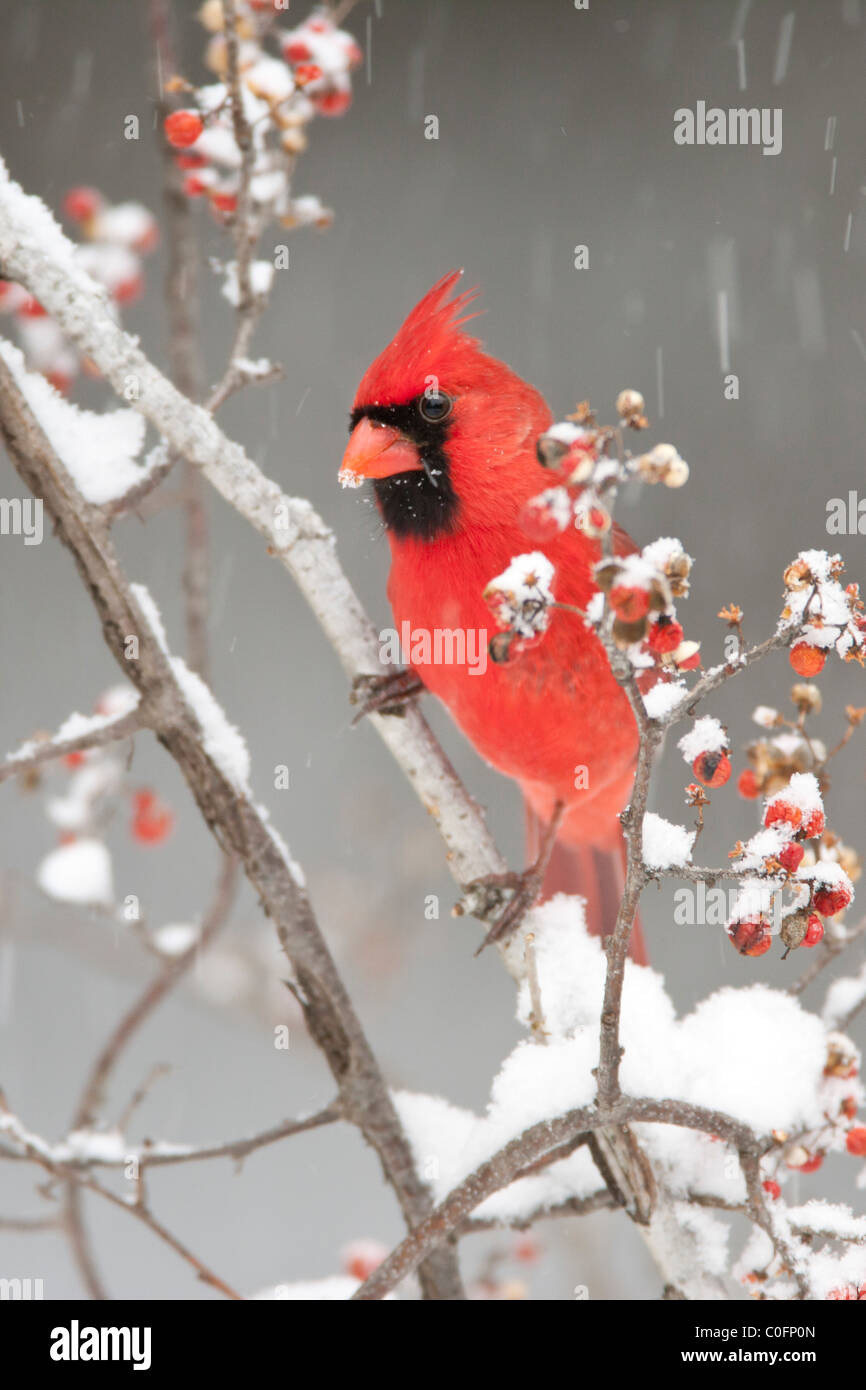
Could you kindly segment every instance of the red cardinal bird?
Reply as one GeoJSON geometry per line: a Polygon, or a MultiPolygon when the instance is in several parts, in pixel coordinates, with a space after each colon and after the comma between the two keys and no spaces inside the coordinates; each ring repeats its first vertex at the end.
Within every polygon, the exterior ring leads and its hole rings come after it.
{"type": "MultiPolygon", "coordinates": [[[[398,630],[485,630],[492,622],[482,591],[515,557],[533,548],[517,519],[525,502],[550,485],[550,476],[537,461],[536,442],[553,421],[542,395],[463,331],[472,292],[449,298],[461,274],[455,271],[441,279],[413,309],[397,334],[363,376],[352,409],[350,439],[339,476],[345,485],[371,480],[393,556],[388,592],[398,630]]],[[[544,896],[560,890],[585,896],[590,930],[600,935],[613,929],[623,881],[624,849],[618,815],[630,796],[638,743],[637,729],[627,699],[614,679],[601,644],[576,615],[555,609],[542,640],[505,665],[489,663],[482,675],[465,665],[411,662],[425,688],[440,697],[481,756],[520,784],[528,809],[531,846],[537,849],[558,807],[561,818],[544,882],[544,896]]],[[[553,589],[556,600],[583,608],[596,589],[591,570],[600,557],[600,545],[572,526],[543,547],[556,570],[553,589]]],[[[636,547],[620,532],[614,549],[624,555],[636,547]]],[[[635,933],[632,956],[644,962],[643,940],[635,933]]]]}

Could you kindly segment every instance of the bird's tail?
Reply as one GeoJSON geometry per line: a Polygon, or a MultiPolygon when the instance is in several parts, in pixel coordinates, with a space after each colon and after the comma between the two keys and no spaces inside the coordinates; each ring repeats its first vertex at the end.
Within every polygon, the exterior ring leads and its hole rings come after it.
{"type": "MultiPolygon", "coordinates": [[[[542,896],[543,902],[557,893],[576,894],[584,898],[588,932],[602,937],[612,933],[616,922],[625,882],[625,846],[623,842],[613,848],[605,849],[583,844],[572,844],[556,840],[545,875],[542,896]]],[[[537,857],[543,823],[527,803],[526,809],[527,827],[528,859],[531,864],[537,857]]],[[[649,964],[640,920],[637,916],[632,933],[629,955],[638,964],[649,964]]]]}

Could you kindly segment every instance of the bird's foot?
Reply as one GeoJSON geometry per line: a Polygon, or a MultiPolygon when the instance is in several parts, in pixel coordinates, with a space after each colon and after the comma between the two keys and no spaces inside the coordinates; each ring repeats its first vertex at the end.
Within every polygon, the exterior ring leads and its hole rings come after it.
{"type": "Polygon", "coordinates": [[[522,872],[510,871],[500,874],[486,875],[466,885],[461,898],[454,910],[455,915],[471,915],[486,923],[491,923],[487,934],[475,953],[476,957],[490,942],[503,942],[518,928],[527,912],[537,903],[542,891],[545,875],[565,810],[564,802],[559,801],[554,804],[553,814],[542,835],[537,860],[522,872]]]}
{"type": "Polygon", "coordinates": [[[423,681],[411,670],[401,670],[383,675],[359,675],[354,679],[350,694],[350,703],[360,706],[352,722],[355,726],[366,716],[375,713],[403,717],[408,706],[417,699],[424,689],[423,681]]]}
{"type": "Polygon", "coordinates": [[[462,897],[455,910],[456,915],[468,914],[491,924],[485,937],[475,953],[477,956],[489,943],[504,941],[518,928],[526,913],[536,903],[541,892],[545,868],[536,863],[522,872],[513,871],[485,876],[466,885],[462,897]]]}

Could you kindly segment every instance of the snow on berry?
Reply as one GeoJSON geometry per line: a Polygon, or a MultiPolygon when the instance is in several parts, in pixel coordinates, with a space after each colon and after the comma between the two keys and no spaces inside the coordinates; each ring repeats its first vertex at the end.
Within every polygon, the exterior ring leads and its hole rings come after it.
{"type": "Polygon", "coordinates": [[[839,582],[845,568],[839,555],[829,555],[826,551],[808,550],[800,553],[784,574],[786,592],[780,631],[794,626],[799,629],[790,653],[791,664],[800,675],[809,678],[819,672],[828,653],[834,649],[842,659],[863,661],[866,648],[866,632],[862,623],[863,606],[857,585],[844,586],[839,582]]]}
{"type": "Polygon", "coordinates": [[[802,845],[789,840],[780,850],[778,856],[779,862],[787,872],[792,873],[798,869],[803,859],[805,851],[802,845]]]}
{"type": "Polygon", "coordinates": [[[722,755],[727,753],[729,745],[727,732],[719,720],[711,716],[703,716],[695,721],[691,729],[679,741],[677,746],[686,762],[693,764],[702,754],[722,755]]]}
{"type": "Polygon", "coordinates": [[[531,498],[524,504],[519,517],[519,524],[524,533],[532,540],[543,542],[551,539],[562,532],[571,522],[573,511],[573,504],[566,487],[558,486],[549,489],[531,498]]]}
{"type": "Polygon", "coordinates": [[[655,813],[648,813],[644,816],[642,838],[644,862],[649,869],[658,871],[683,866],[691,862],[691,854],[694,843],[696,832],[669,822],[655,813]]]}
{"type": "Polygon", "coordinates": [[[825,916],[834,916],[849,906],[854,899],[854,890],[850,879],[841,865],[833,861],[821,859],[814,865],[801,868],[798,872],[798,878],[810,884],[812,891],[812,904],[815,910],[825,916]]]}
{"type": "Polygon", "coordinates": [[[781,823],[790,827],[793,833],[806,838],[813,838],[823,833],[825,821],[822,797],[817,779],[813,773],[796,773],[791,776],[787,785],[768,799],[765,805],[764,824],[768,826],[781,823]]]}
{"type": "Polygon", "coordinates": [[[549,606],[554,601],[551,586],[555,572],[552,562],[539,551],[513,557],[507,569],[491,580],[485,588],[483,596],[501,628],[509,630],[524,638],[531,638],[546,631],[549,621],[549,606]]]}

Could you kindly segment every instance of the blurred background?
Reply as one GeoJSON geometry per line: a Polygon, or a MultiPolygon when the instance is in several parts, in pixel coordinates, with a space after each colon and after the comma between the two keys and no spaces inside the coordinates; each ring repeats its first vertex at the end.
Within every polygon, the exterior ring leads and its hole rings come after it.
{"type": "MultiPolygon", "coordinates": [[[[566,0],[357,4],[346,23],[367,55],[346,117],[314,122],[293,191],[317,194],[336,214],[329,231],[298,230],[252,351],[284,363],[283,381],[228,402],[221,423],[286,490],[310,498],[337,533],[342,561],[377,624],[387,626],[387,547],[369,498],[336,486],[349,408],[359,376],[430,283],[456,265],[483,291],[480,330],[491,350],[540,387],[559,419],[585,397],[609,420],[620,387],[644,391],[654,439],[672,440],[693,469],[685,490],[649,489],[618,513],[639,544],[671,533],[697,558],[683,621],[711,664],[721,652],[723,603],[743,605],[747,638],[766,636],[779,613],[782,569],[805,546],[839,548],[852,578],[866,579],[863,536],[826,537],[827,500],[866,486],[862,461],[866,346],[863,94],[864,22],[861,2],[598,0],[582,11],[566,0]],[[673,112],[697,103],[783,109],[783,151],[675,145],[673,112]],[[717,326],[720,291],[728,306],[730,367],[717,326]],[[725,400],[722,368],[739,376],[739,400],[725,400]],[[589,268],[574,269],[575,245],[588,246],[589,268]],[[429,114],[439,117],[439,140],[423,138],[429,114]]],[[[497,1064],[517,1040],[512,983],[492,951],[474,960],[478,926],[449,917],[454,892],[437,833],[371,729],[352,729],[346,681],[309,612],[251,530],[214,496],[210,501],[213,570],[212,655],[214,692],[250,742],[255,788],[306,870],[316,909],[390,1081],[482,1111],[497,1064]],[[273,790],[274,765],[289,766],[290,790],[273,790]],[[439,895],[439,920],[424,919],[426,895],[439,895]]],[[[94,184],[113,202],[136,198],[162,215],[148,4],[137,0],[94,6],[83,0],[1,0],[0,149],[14,177],[57,209],[70,184],[94,184]],[[141,140],[123,139],[127,115],[140,117],[141,140]]],[[[286,968],[246,890],[214,955],[151,1019],[118,1068],[105,1115],[114,1119],[155,1062],[172,1062],[137,1116],[132,1133],[192,1142],[242,1135],[331,1098],[331,1081],[279,982],[286,968]],[[273,1023],[290,1023],[290,1050],[274,1050],[273,1023]]],[[[4,785],[0,927],[0,1084],[27,1125],[51,1138],[64,1134],[89,1061],[154,968],[134,938],[106,920],[47,901],[33,884],[35,866],[56,841],[39,793],[4,785]]],[[[253,1154],[239,1176],[226,1161],[157,1172],[149,1181],[153,1209],[190,1246],[241,1290],[336,1272],[340,1247],[357,1236],[394,1241],[401,1223],[374,1159],[350,1131],[333,1127],[253,1154]]],[[[4,750],[93,702],[118,677],[68,556],[49,535],[39,548],[10,535],[0,546],[4,750]]],[[[141,735],[130,775],[173,805],[177,829],[163,848],[136,845],[121,814],[107,833],[119,895],[138,893],[149,925],[194,921],[211,896],[219,856],[169,758],[141,735]]],[[[657,1298],[658,1280],[626,1220],[604,1216],[538,1228],[546,1258],[525,1277],[535,1298],[566,1299],[583,1283],[593,1298],[657,1298]]],[[[673,926],[667,888],[645,900],[650,951],[681,1012],[722,984],[790,981],[804,960],[740,960],[719,929],[673,926]]],[[[86,1205],[99,1263],[113,1296],[190,1299],[212,1296],[156,1237],[95,1198],[86,1205]]],[[[182,648],[182,530],[174,509],[116,528],[129,575],[152,588],[176,650],[182,648]]],[[[521,813],[516,790],[479,762],[439,709],[427,711],[513,865],[522,864],[521,813]]],[[[44,1278],[47,1298],[79,1295],[82,1287],[61,1236],[0,1231],[0,1273],[44,1278]]],[[[730,726],[738,771],[756,703],[785,706],[792,675],[783,654],[723,691],[711,709],[730,726]]],[[[207,255],[229,256],[227,237],[200,208],[204,344],[210,381],[221,375],[233,315],[206,267],[207,255]]],[[[863,849],[864,743],[856,738],[835,772],[827,807],[832,825],[863,849]]],[[[147,263],[147,294],[123,319],[163,369],[168,364],[161,251],[147,263]]],[[[843,705],[863,702],[862,670],[833,660],[821,681],[826,703],[817,730],[832,745],[844,729],[843,705]]],[[[755,827],[755,811],[731,785],[716,795],[705,855],[710,863],[755,827]]],[[[43,1212],[35,1169],[0,1166],[0,1215],[43,1212]]],[[[203,35],[190,0],[174,0],[180,70],[201,83],[203,35]]],[[[656,808],[680,821],[686,766],[670,749],[656,787],[656,808]]],[[[467,1274],[514,1244],[506,1233],[464,1242],[467,1274]]],[[[831,1159],[819,1193],[851,1196],[851,1167],[831,1159]]],[[[1,491],[19,497],[23,488],[3,457],[1,491]]],[[[108,402],[104,388],[87,383],[76,399],[108,402]]],[[[292,0],[291,23],[309,10],[292,0]]]]}

